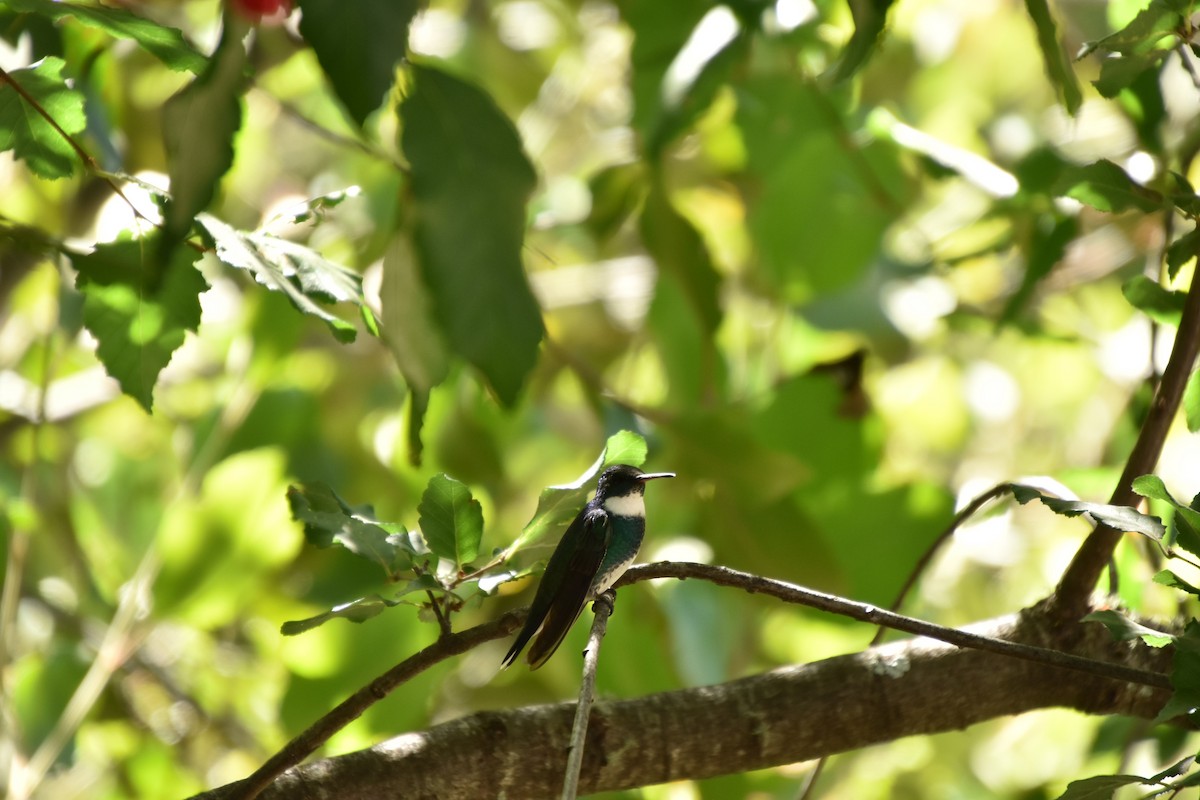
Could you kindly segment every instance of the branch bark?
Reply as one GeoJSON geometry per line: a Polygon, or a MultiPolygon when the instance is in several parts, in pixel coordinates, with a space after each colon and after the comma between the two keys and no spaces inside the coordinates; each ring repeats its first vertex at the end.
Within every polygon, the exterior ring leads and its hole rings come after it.
{"type": "MultiPolygon", "coordinates": [[[[580,784],[581,793],[621,789],[681,779],[697,779],[803,761],[908,736],[952,730],[1005,715],[1058,706],[1099,714],[1119,713],[1151,718],[1167,699],[1169,692],[917,637],[806,665],[797,665],[727,683],[597,704],[592,712],[580,784]]],[[[341,800],[393,796],[400,786],[405,796],[447,799],[487,796],[528,798],[553,797],[559,792],[574,706],[573,702],[474,714],[424,731],[406,734],[367,750],[321,760],[288,771],[261,796],[265,798],[325,798],[333,790],[341,800]]],[[[1101,625],[1079,625],[1074,654],[1159,673],[1168,667],[1170,653],[1137,644],[1115,643],[1101,625]]],[[[1028,612],[969,626],[970,633],[1022,644],[1052,647],[1061,632],[1041,607],[1028,612]]]]}

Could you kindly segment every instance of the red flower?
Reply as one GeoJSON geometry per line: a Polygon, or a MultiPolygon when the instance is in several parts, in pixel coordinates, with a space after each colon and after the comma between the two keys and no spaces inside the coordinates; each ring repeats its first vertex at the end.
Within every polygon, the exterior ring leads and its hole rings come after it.
{"type": "Polygon", "coordinates": [[[243,16],[255,22],[260,22],[265,17],[278,19],[272,21],[281,21],[290,13],[293,4],[291,0],[230,0],[234,9],[243,16]]]}

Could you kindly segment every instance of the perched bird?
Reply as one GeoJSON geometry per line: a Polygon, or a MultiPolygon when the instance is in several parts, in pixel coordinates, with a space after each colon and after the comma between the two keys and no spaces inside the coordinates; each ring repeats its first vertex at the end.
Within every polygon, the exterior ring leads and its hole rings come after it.
{"type": "Polygon", "coordinates": [[[588,601],[610,588],[634,561],[645,533],[644,483],[653,479],[674,477],[674,473],[646,473],[629,465],[616,465],[605,470],[599,478],[595,496],[574,519],[551,556],[535,595],[527,621],[504,659],[505,668],[514,663],[527,642],[537,635],[526,656],[532,670],[541,666],[558,648],[588,601]]]}

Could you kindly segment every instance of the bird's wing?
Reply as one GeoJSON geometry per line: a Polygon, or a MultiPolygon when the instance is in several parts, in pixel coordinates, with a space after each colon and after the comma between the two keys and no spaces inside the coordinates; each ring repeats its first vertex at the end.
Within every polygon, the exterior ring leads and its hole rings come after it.
{"type": "Polygon", "coordinates": [[[552,564],[561,555],[559,562],[563,567],[558,573],[560,577],[553,587],[540,587],[533,606],[527,628],[537,613],[538,623],[529,632],[530,637],[537,630],[537,637],[530,647],[527,658],[532,670],[541,666],[558,648],[585,605],[592,582],[607,549],[611,532],[610,516],[601,509],[589,509],[576,521],[580,526],[579,535],[572,538],[574,546],[557,550],[551,560],[552,564]]]}
{"type": "MultiPolygon", "coordinates": [[[[504,667],[510,667],[526,644],[542,627],[564,584],[568,585],[590,567],[589,575],[595,575],[607,548],[607,530],[595,528],[597,524],[606,524],[608,514],[598,509],[586,509],[574,519],[552,554],[529,609],[529,615],[504,659],[504,667]]],[[[576,617],[583,607],[582,599],[575,611],[576,617]]],[[[573,617],[566,627],[570,628],[573,617]]],[[[587,585],[593,584],[589,577],[587,585]]],[[[550,657],[552,650],[545,655],[550,657]]]]}

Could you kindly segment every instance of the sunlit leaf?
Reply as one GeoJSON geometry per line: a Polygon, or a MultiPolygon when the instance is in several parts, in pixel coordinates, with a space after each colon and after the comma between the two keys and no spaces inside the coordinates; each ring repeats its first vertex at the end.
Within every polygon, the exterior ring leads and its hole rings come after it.
{"type": "Polygon", "coordinates": [[[63,134],[73,136],[82,132],[86,124],[83,95],[68,85],[62,74],[65,62],[55,57],[47,57],[26,68],[9,70],[7,79],[0,77],[0,151],[11,150],[41,177],[53,179],[72,175],[80,157],[63,134]]]}
{"type": "Polygon", "coordinates": [[[1190,432],[1195,433],[1200,430],[1200,370],[1192,372],[1186,385],[1182,401],[1187,427],[1190,432]]]}
{"type": "Polygon", "coordinates": [[[126,240],[100,245],[90,254],[68,254],[78,274],[76,286],[84,295],[84,323],[98,341],[97,354],[110,375],[117,379],[125,393],[133,397],[149,412],[153,404],[153,390],[159,374],[185,340],[185,331],[197,329],[201,314],[199,295],[210,287],[194,266],[201,254],[189,249],[178,249],[162,270],[157,263],[159,239],[152,237],[141,240],[126,240]]]}
{"type": "Polygon", "coordinates": [[[381,523],[375,520],[371,507],[351,507],[326,485],[317,483],[300,486],[290,486],[287,495],[293,518],[303,525],[306,539],[313,545],[324,548],[337,544],[356,555],[376,563],[391,577],[401,566],[407,566],[416,550],[403,526],[393,523],[381,523]]]}
{"type": "Polygon", "coordinates": [[[1160,194],[1136,182],[1119,166],[1108,160],[1102,160],[1083,166],[1069,166],[1059,178],[1056,188],[1058,193],[1073,198],[1102,211],[1115,213],[1134,209],[1147,212],[1160,210],[1165,202],[1160,194]]]}
{"type": "Polygon", "coordinates": [[[344,603],[334,607],[330,611],[300,620],[284,622],[279,629],[284,636],[293,636],[308,631],[334,619],[345,619],[351,622],[360,623],[377,616],[388,608],[398,606],[404,601],[387,599],[377,594],[344,603]]]}
{"type": "Polygon", "coordinates": [[[1170,570],[1162,570],[1154,576],[1153,582],[1173,588],[1195,595],[1200,596],[1200,589],[1187,582],[1170,570]]]}
{"type": "Polygon", "coordinates": [[[196,219],[219,260],[228,266],[248,271],[257,282],[274,291],[282,293],[300,311],[323,321],[338,340],[344,342],[354,341],[357,332],[354,325],[326,311],[317,303],[352,302],[365,307],[360,275],[346,268],[328,261],[313,249],[264,233],[250,233],[237,230],[209,214],[200,214],[196,219]]]}
{"type": "Polygon", "coordinates": [[[439,557],[448,559],[460,566],[477,558],[483,528],[482,509],[466,485],[443,474],[439,474],[430,479],[418,507],[421,531],[432,552],[439,557]]]}
{"type": "Polygon", "coordinates": [[[449,356],[444,338],[433,315],[432,302],[413,254],[408,238],[398,234],[392,240],[383,257],[383,272],[380,294],[383,339],[411,390],[423,394],[443,381],[449,368],[449,356]]]}
{"type": "Polygon", "coordinates": [[[1195,721],[1200,704],[1200,624],[1194,619],[1188,623],[1183,635],[1176,638],[1176,646],[1172,661],[1170,678],[1174,693],[1155,718],[1154,723],[1164,722],[1179,716],[1185,716],[1190,720],[1195,721]]]}
{"type": "Polygon", "coordinates": [[[1138,533],[1158,541],[1165,535],[1166,529],[1159,518],[1139,512],[1132,508],[1128,507],[1073,500],[1067,500],[1046,495],[1034,488],[1019,484],[1011,484],[1014,497],[1022,504],[1037,500],[1057,514],[1070,517],[1087,514],[1099,523],[1107,525],[1119,531],[1138,533]]]}
{"type": "Polygon", "coordinates": [[[1135,775],[1104,775],[1069,782],[1066,792],[1058,796],[1057,800],[1111,800],[1117,790],[1123,787],[1136,784],[1143,785],[1147,783],[1146,779],[1135,775]]]}
{"type": "Polygon", "coordinates": [[[197,74],[205,67],[206,59],[189,44],[178,29],[160,25],[151,20],[120,8],[45,0],[6,0],[6,4],[12,11],[36,14],[54,20],[73,19],[87,26],[101,30],[115,38],[131,40],[156,57],[172,70],[186,70],[197,74]]]}
{"type": "Polygon", "coordinates": [[[1143,275],[1133,277],[1122,286],[1122,291],[1125,297],[1131,304],[1156,321],[1166,325],[1178,326],[1186,298],[1185,292],[1168,290],[1160,284],[1143,275]]]}

